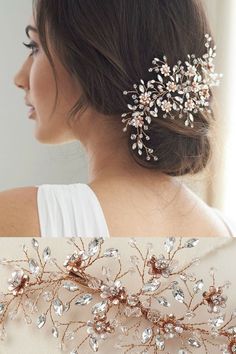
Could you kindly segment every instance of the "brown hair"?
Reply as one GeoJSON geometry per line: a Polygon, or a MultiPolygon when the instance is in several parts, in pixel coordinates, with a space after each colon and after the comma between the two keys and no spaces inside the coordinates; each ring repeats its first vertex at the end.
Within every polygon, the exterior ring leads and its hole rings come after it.
{"type": "MultiPolygon", "coordinates": [[[[42,46],[52,66],[56,81],[56,74],[52,58],[48,46],[48,39],[65,68],[82,88],[83,93],[69,113],[69,117],[74,117],[78,111],[91,105],[95,110],[105,115],[116,116],[121,119],[120,115],[127,111],[127,97],[123,95],[123,91],[132,88],[133,84],[142,80],[149,80],[153,78],[152,74],[148,71],[154,57],[160,57],[167,56],[169,65],[174,65],[179,60],[185,61],[187,54],[194,54],[199,58],[206,52],[204,35],[211,32],[202,3],[198,0],[66,0],[33,0],[33,6],[35,21],[42,46]]],[[[160,117],[153,119],[149,128],[150,146],[156,150],[159,157],[158,161],[148,161],[131,149],[132,143],[129,135],[134,127],[130,127],[127,134],[127,142],[130,152],[137,163],[147,168],[154,168],[172,176],[177,176],[189,173],[196,173],[204,168],[209,160],[211,149],[209,134],[212,118],[209,114],[197,113],[195,117],[195,128],[185,127],[176,120],[165,120],[160,117]]]]}

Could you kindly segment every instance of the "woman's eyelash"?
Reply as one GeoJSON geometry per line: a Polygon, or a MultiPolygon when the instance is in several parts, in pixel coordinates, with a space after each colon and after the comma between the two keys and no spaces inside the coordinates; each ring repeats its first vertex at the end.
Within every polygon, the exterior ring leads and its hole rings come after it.
{"type": "Polygon", "coordinates": [[[32,41],[29,43],[24,43],[23,41],[23,45],[29,49],[33,50],[32,51],[32,54],[31,52],[30,56],[34,54],[38,51],[38,47],[36,43],[32,41]]]}

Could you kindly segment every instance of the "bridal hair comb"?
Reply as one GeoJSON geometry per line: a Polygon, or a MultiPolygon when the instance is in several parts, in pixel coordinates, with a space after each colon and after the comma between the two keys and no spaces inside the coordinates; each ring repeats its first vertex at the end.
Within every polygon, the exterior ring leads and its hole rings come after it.
{"type": "Polygon", "coordinates": [[[200,259],[193,259],[184,265],[177,261],[184,258],[181,252],[190,250],[198,245],[199,239],[166,238],[162,249],[154,251],[153,245],[149,243],[141,250],[136,239],[130,239],[129,244],[133,251],[125,271],[123,267],[119,250],[115,248],[104,248],[104,241],[101,237],[89,240],[87,246],[81,238],[68,240],[73,249],[72,253],[66,256],[64,263],[59,265],[48,246],[41,250],[37,239],[32,239],[32,251],[23,244],[24,259],[16,260],[0,259],[3,266],[14,266],[13,271],[8,281],[8,291],[1,294],[0,311],[0,339],[5,340],[7,320],[22,316],[26,322],[40,329],[46,324],[51,328],[51,335],[59,340],[60,348],[72,354],[99,352],[103,352],[103,343],[111,337],[115,336],[115,347],[119,353],[135,353],[139,354],[168,353],[168,344],[175,342],[175,353],[182,354],[193,353],[200,348],[201,353],[209,353],[209,347],[214,348],[214,353],[233,354],[236,350],[236,311],[227,311],[227,297],[225,293],[230,284],[226,282],[222,285],[217,285],[214,268],[210,270],[210,280],[193,274],[191,268],[197,265],[200,259]],[[129,276],[138,276],[139,282],[134,282],[130,293],[124,280],[129,276]],[[101,271],[99,278],[92,271],[92,266],[101,271]],[[85,319],[82,318],[82,308],[87,310],[85,319]],[[133,290],[137,284],[137,291],[133,290]]]}
{"type": "Polygon", "coordinates": [[[137,151],[141,157],[145,148],[146,160],[151,160],[151,156],[157,162],[158,156],[153,153],[153,149],[145,145],[144,140],[150,141],[150,136],[146,133],[153,119],[161,117],[164,119],[178,119],[182,121],[186,127],[194,128],[194,116],[200,112],[204,112],[213,113],[209,108],[210,92],[210,87],[219,85],[219,79],[223,75],[215,73],[215,68],[213,61],[216,55],[216,46],[212,47],[210,43],[213,39],[207,34],[205,35],[206,41],[205,46],[208,50],[202,57],[198,58],[193,54],[188,54],[184,64],[180,60],[171,68],[168,64],[167,57],[163,55],[163,60],[156,58],[152,61],[153,67],[149,68],[149,72],[155,72],[156,78],[146,83],[141,79],[139,84],[133,84],[134,90],[122,92],[125,95],[131,94],[132,98],[134,102],[127,105],[130,112],[121,114],[122,122],[126,124],[122,131],[127,131],[129,125],[136,128],[136,133],[132,132],[130,137],[133,142],[132,149],[137,151]]]}

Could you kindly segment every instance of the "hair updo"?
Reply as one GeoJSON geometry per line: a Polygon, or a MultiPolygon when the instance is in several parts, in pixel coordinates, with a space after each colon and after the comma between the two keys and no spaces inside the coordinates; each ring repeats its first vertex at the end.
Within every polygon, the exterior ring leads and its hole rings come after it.
{"type": "MultiPolygon", "coordinates": [[[[121,119],[121,114],[127,111],[127,97],[123,96],[123,91],[132,88],[133,84],[139,82],[141,78],[145,81],[152,79],[153,75],[148,71],[154,57],[162,58],[165,54],[171,67],[179,60],[185,61],[187,54],[194,54],[199,58],[206,52],[205,43],[205,33],[211,33],[201,0],[68,0],[33,0],[33,7],[35,20],[42,46],[52,66],[56,81],[56,74],[52,58],[48,46],[48,38],[65,68],[80,85],[83,93],[69,113],[72,118],[80,110],[90,106],[102,114],[116,116],[121,119]]],[[[209,135],[210,128],[213,117],[207,113],[198,112],[195,116],[195,126],[191,129],[176,120],[156,118],[149,127],[150,146],[158,152],[159,161],[146,161],[144,156],[139,156],[136,151],[132,150],[131,131],[134,127],[130,127],[127,134],[127,142],[129,150],[136,162],[147,168],[154,168],[169,175],[178,176],[190,173],[194,174],[202,170],[208,162],[211,152],[211,145],[209,135]]],[[[212,100],[212,91],[210,95],[212,100]]]]}

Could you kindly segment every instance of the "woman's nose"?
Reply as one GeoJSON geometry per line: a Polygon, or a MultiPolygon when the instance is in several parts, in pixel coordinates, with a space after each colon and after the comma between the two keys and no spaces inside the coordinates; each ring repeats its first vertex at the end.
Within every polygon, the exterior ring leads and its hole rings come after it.
{"type": "Polygon", "coordinates": [[[19,88],[21,88],[27,90],[29,89],[29,64],[26,60],[18,72],[15,74],[14,79],[14,84],[19,88]]]}

